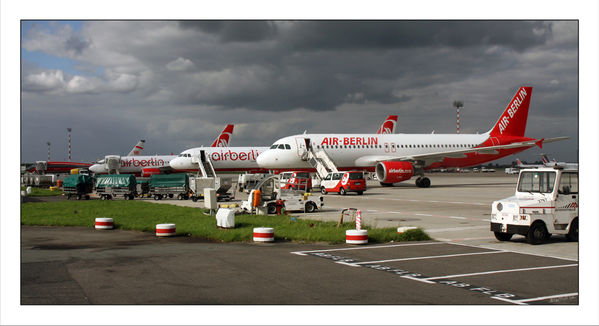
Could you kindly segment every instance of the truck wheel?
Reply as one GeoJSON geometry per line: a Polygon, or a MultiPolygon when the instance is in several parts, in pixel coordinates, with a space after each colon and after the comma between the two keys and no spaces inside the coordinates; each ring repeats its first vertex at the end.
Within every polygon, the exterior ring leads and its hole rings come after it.
{"type": "Polygon", "coordinates": [[[170,198],[173,198],[173,194],[168,194],[169,199],[170,198]]]}
{"type": "Polygon", "coordinates": [[[183,195],[181,194],[180,193],[177,197],[178,200],[183,200],[183,195]]]}
{"type": "Polygon", "coordinates": [[[324,195],[328,194],[327,193],[326,189],[323,185],[323,187],[321,187],[321,193],[324,195]]]}
{"type": "Polygon", "coordinates": [[[198,197],[194,196],[191,197],[191,198],[193,202],[197,202],[198,201],[198,197]]]}
{"type": "Polygon", "coordinates": [[[566,236],[566,239],[569,241],[576,242],[579,240],[578,225],[578,218],[575,218],[572,222],[570,228],[570,230],[566,236]]]}
{"type": "Polygon", "coordinates": [[[363,195],[363,191],[357,191],[358,196],[359,195],[363,195]]]}
{"type": "Polygon", "coordinates": [[[507,241],[511,239],[513,235],[514,234],[499,232],[494,232],[495,238],[500,241],[507,241]]]}
{"type": "Polygon", "coordinates": [[[276,214],[276,208],[275,204],[269,204],[267,207],[267,213],[270,214],[276,214]]]}
{"type": "Polygon", "coordinates": [[[88,196],[87,194],[85,197],[86,200],[89,200],[90,198],[89,194],[88,196]]]}
{"type": "Polygon", "coordinates": [[[311,213],[315,211],[316,209],[317,208],[315,203],[311,202],[307,202],[305,205],[305,212],[307,213],[311,213]]]}
{"type": "Polygon", "coordinates": [[[125,194],[124,197],[125,200],[130,200],[131,199],[129,195],[127,194],[125,194]]]}
{"type": "Polygon", "coordinates": [[[344,194],[345,196],[347,192],[346,191],[342,186],[339,191],[339,194],[344,196],[344,194]]]}
{"type": "Polygon", "coordinates": [[[134,200],[135,196],[134,194],[130,194],[129,196],[129,200],[134,200]]]}
{"type": "Polygon", "coordinates": [[[161,198],[162,197],[158,194],[157,194],[155,195],[154,196],[154,200],[160,200],[161,198]]]}
{"type": "Polygon", "coordinates": [[[547,230],[543,222],[535,222],[530,228],[528,233],[526,237],[527,240],[530,244],[535,245],[543,243],[547,238],[548,231],[547,230]]]}

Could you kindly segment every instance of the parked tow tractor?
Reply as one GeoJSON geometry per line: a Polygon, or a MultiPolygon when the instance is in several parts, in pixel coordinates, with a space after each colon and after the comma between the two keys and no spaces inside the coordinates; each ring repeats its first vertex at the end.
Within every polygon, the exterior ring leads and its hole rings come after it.
{"type": "Polygon", "coordinates": [[[491,229],[497,239],[503,241],[510,240],[514,234],[524,235],[530,244],[539,244],[545,241],[553,234],[565,235],[569,241],[578,241],[578,208],[579,204],[578,193],[578,169],[557,166],[550,168],[544,168],[524,169],[520,171],[516,192],[514,196],[493,202],[492,206],[491,229]]]}

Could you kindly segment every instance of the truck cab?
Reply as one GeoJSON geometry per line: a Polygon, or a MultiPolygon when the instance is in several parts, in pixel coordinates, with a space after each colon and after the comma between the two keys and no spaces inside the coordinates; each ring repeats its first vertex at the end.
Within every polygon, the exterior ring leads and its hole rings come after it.
{"type": "Polygon", "coordinates": [[[569,241],[578,241],[578,169],[565,168],[557,166],[549,168],[524,169],[520,171],[518,182],[514,196],[493,202],[491,218],[491,230],[499,241],[508,241],[515,234],[524,235],[530,244],[541,244],[553,234],[565,235],[569,241]]]}

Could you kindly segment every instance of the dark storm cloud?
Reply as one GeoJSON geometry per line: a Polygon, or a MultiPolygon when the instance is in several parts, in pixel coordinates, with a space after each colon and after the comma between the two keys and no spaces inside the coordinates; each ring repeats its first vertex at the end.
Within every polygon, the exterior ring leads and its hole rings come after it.
{"type": "Polygon", "coordinates": [[[198,29],[204,32],[218,35],[219,39],[223,42],[253,42],[270,39],[276,35],[277,28],[272,22],[266,21],[184,21],[179,24],[184,28],[198,29]]]}
{"type": "Polygon", "coordinates": [[[75,54],[80,55],[90,44],[88,41],[84,40],[79,37],[73,35],[66,40],[65,45],[66,50],[70,52],[74,52],[75,54]]]}
{"type": "Polygon", "coordinates": [[[384,49],[399,48],[440,46],[459,47],[487,45],[498,45],[510,47],[519,50],[544,43],[551,34],[551,25],[540,22],[514,21],[349,21],[311,21],[309,22],[299,22],[291,30],[287,39],[282,41],[294,48],[305,49],[349,49],[372,48],[384,49]]]}

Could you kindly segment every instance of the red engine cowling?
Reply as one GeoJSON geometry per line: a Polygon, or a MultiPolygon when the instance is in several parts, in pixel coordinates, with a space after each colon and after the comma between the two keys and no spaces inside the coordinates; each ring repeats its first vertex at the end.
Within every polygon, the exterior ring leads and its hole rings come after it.
{"type": "Polygon", "coordinates": [[[144,177],[148,177],[152,175],[160,174],[160,169],[156,168],[144,168],[143,170],[142,168],[141,176],[144,177]]]}
{"type": "Polygon", "coordinates": [[[379,181],[383,183],[395,183],[407,180],[411,178],[414,174],[414,170],[413,165],[409,162],[405,162],[385,161],[377,163],[376,170],[376,174],[379,181]]]}

